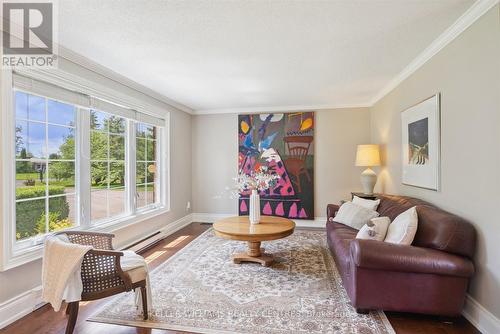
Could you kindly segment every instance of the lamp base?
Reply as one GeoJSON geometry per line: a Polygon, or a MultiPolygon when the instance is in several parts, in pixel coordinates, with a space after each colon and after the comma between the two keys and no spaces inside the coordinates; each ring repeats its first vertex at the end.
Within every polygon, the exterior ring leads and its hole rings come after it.
{"type": "Polygon", "coordinates": [[[363,188],[363,192],[370,195],[373,194],[373,190],[377,180],[377,175],[372,169],[368,168],[362,172],[361,177],[361,181],[363,188]]]}

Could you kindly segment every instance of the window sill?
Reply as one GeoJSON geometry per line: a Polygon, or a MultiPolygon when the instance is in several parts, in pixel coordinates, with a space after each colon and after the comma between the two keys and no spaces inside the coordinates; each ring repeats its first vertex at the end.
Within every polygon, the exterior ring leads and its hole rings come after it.
{"type": "MultiPolygon", "coordinates": [[[[123,229],[129,226],[134,225],[166,213],[170,211],[167,207],[163,206],[145,210],[137,213],[132,216],[123,217],[107,222],[85,228],[80,227],[74,228],[80,230],[111,233],[118,230],[123,229]]],[[[5,259],[3,265],[0,269],[0,271],[6,271],[31,262],[41,259],[43,255],[43,242],[19,250],[15,250],[10,258],[5,259]]]]}

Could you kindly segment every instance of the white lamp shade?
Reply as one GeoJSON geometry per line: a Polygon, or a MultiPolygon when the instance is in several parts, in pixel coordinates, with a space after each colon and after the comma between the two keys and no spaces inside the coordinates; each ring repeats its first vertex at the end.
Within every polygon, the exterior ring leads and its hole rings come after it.
{"type": "Polygon", "coordinates": [[[367,144],[365,145],[357,145],[356,161],[354,165],[364,167],[380,166],[380,159],[379,146],[375,144],[367,144]]]}

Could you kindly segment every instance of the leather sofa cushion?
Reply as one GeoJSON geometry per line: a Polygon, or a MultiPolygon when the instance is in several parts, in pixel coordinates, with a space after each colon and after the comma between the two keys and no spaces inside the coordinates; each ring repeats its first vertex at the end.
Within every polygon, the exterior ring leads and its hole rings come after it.
{"type": "Polygon", "coordinates": [[[428,248],[424,248],[405,245],[399,245],[369,240],[353,240],[350,245],[350,252],[354,266],[364,268],[388,271],[432,274],[454,276],[458,276],[468,278],[474,274],[474,266],[470,260],[461,256],[456,255],[428,248]]]}
{"type": "Polygon", "coordinates": [[[474,227],[469,222],[462,218],[438,208],[422,200],[403,196],[379,195],[381,202],[378,208],[379,216],[388,216],[392,221],[401,213],[416,205],[418,216],[418,228],[412,245],[416,246],[435,249],[465,256],[472,258],[475,251],[476,236],[474,227]]]}

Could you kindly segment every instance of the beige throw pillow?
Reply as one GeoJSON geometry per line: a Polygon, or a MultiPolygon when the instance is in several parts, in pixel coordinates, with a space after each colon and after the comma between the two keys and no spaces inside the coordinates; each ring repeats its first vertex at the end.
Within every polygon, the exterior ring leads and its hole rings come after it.
{"type": "Polygon", "coordinates": [[[380,199],[374,200],[370,200],[361,198],[357,196],[353,196],[353,203],[364,207],[375,211],[377,210],[378,206],[380,203],[380,199]]]}
{"type": "Polygon", "coordinates": [[[388,217],[378,217],[372,219],[366,224],[361,228],[356,237],[358,239],[375,240],[380,241],[384,241],[389,225],[391,222],[388,217]]]}
{"type": "Polygon", "coordinates": [[[347,202],[342,204],[337,214],[334,218],[333,221],[352,227],[358,230],[361,228],[373,218],[378,217],[380,213],[355,204],[351,202],[347,202]]]}
{"type": "Polygon", "coordinates": [[[385,241],[389,243],[407,245],[411,245],[415,237],[418,225],[418,217],[416,207],[412,207],[404,212],[397,216],[394,220],[389,226],[385,241]]]}

